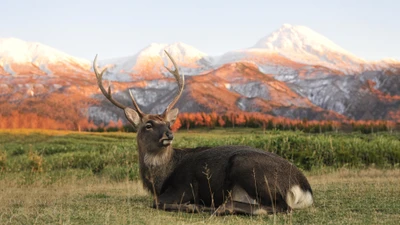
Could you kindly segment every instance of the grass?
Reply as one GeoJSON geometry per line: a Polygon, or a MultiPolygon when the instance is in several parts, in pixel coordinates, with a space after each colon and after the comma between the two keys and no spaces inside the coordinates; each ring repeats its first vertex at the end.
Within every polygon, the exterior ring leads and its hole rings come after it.
{"type": "MultiPolygon", "coordinates": [[[[308,170],[330,167],[339,168],[345,167],[350,168],[367,168],[371,166],[384,169],[400,167],[400,133],[381,133],[369,135],[356,133],[352,134],[333,133],[313,135],[300,132],[289,132],[271,131],[264,134],[259,130],[249,129],[219,129],[215,130],[201,130],[194,132],[178,132],[174,147],[195,147],[205,144],[209,146],[232,145],[247,145],[273,152],[289,160],[301,169],[308,170]]],[[[9,172],[32,171],[40,170],[47,171],[63,171],[67,169],[82,169],[92,173],[113,176],[116,181],[128,175],[132,180],[138,178],[137,167],[137,148],[134,133],[84,133],[16,130],[16,131],[7,130],[0,132],[0,154],[0,170],[5,170],[9,172]]]]}
{"type": "Polygon", "coordinates": [[[214,217],[206,213],[200,214],[174,213],[155,210],[150,208],[152,200],[151,196],[143,190],[138,177],[137,154],[134,134],[116,133],[84,133],[22,130],[0,130],[0,224],[246,224],[250,223],[265,224],[397,224],[400,219],[400,171],[396,155],[400,150],[400,135],[396,133],[384,133],[372,135],[334,133],[322,135],[309,135],[298,132],[287,132],[271,131],[264,135],[261,131],[253,130],[236,129],[232,130],[198,130],[194,132],[178,132],[175,147],[195,147],[204,143],[213,146],[225,144],[238,144],[249,145],[276,152],[298,164],[305,172],[313,188],[315,203],[313,207],[291,213],[266,216],[234,216],[214,217]],[[352,156],[348,164],[339,160],[352,156]],[[334,159],[332,165],[328,165],[330,159],[334,159]],[[308,161],[298,160],[306,157],[308,161]],[[365,159],[357,159],[360,155],[365,159]]]}
{"type": "Polygon", "coordinates": [[[96,177],[82,179],[75,175],[66,176],[48,185],[46,176],[38,176],[31,184],[23,184],[13,176],[7,176],[0,180],[0,224],[246,224],[250,223],[267,224],[397,224],[400,219],[400,203],[399,199],[400,187],[400,170],[380,170],[372,169],[356,171],[356,170],[341,169],[333,172],[307,174],[314,191],[315,203],[313,207],[303,210],[298,210],[291,214],[281,214],[274,216],[235,216],[213,217],[206,213],[200,214],[174,213],[154,210],[150,208],[151,198],[142,188],[140,182],[132,181],[116,182],[96,177]]]}

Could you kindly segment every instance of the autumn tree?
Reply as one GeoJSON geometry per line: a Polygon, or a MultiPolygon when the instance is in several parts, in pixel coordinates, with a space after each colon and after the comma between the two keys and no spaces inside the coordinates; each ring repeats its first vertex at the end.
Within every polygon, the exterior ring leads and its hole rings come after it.
{"type": "Polygon", "coordinates": [[[181,119],[180,121],[179,116],[174,123],[171,128],[173,132],[174,131],[176,131],[182,126],[181,119]]]}
{"type": "Polygon", "coordinates": [[[226,124],[225,120],[221,117],[218,117],[218,123],[220,127],[224,127],[225,123],[226,124]]]}
{"type": "Polygon", "coordinates": [[[239,114],[235,116],[235,118],[234,123],[239,126],[242,125],[244,125],[246,122],[246,118],[244,114],[239,114]]]}
{"type": "Polygon", "coordinates": [[[194,124],[197,126],[202,126],[206,123],[204,123],[204,119],[201,113],[195,113],[194,116],[194,124]]]}

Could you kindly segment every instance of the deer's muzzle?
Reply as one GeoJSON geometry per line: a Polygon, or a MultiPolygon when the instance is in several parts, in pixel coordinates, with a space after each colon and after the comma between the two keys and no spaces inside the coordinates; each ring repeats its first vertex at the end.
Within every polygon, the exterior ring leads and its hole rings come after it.
{"type": "Polygon", "coordinates": [[[171,144],[172,144],[173,139],[174,137],[173,138],[173,133],[169,131],[166,131],[163,135],[161,139],[159,140],[160,144],[161,142],[163,146],[167,146],[171,144]]]}

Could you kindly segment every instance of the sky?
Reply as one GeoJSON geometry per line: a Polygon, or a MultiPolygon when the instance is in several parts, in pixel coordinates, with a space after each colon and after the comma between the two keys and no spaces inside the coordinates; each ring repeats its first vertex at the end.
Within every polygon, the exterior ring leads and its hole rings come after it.
{"type": "Polygon", "coordinates": [[[363,1],[353,0],[276,0],[272,1],[264,0],[221,1],[215,0],[156,0],[106,0],[2,0],[0,10],[1,19],[0,26],[0,38],[17,38],[27,41],[39,42],[76,57],[92,60],[97,53],[99,58],[106,59],[133,55],[153,42],[171,44],[177,42],[182,42],[192,46],[207,54],[214,56],[235,50],[251,47],[260,39],[280,28],[285,23],[306,26],[328,38],[341,47],[366,60],[378,60],[384,58],[392,58],[400,60],[400,1],[396,0],[363,1]]]}

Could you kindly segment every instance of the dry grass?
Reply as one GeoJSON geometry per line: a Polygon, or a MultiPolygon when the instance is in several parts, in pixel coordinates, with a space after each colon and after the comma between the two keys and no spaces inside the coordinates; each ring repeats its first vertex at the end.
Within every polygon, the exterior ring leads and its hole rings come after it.
{"type": "Polygon", "coordinates": [[[0,184],[0,224],[246,224],[250,223],[267,224],[397,224],[400,219],[400,170],[352,170],[343,169],[331,172],[318,171],[308,174],[309,179],[314,191],[315,205],[309,209],[299,210],[291,214],[252,217],[238,216],[212,217],[208,214],[193,214],[158,211],[151,208],[151,197],[142,188],[140,183],[131,181],[115,182],[102,178],[90,177],[80,178],[74,175],[64,177],[50,184],[46,181],[50,179],[44,175],[35,174],[24,176],[1,175],[0,184]],[[31,182],[26,182],[27,178],[31,182]]]}

